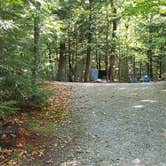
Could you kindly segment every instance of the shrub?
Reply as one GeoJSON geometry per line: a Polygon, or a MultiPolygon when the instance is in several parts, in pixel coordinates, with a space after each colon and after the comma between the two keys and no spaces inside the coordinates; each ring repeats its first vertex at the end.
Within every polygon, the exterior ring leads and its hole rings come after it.
{"type": "Polygon", "coordinates": [[[8,112],[13,113],[17,111],[18,111],[17,107],[21,108],[40,109],[42,108],[43,104],[48,98],[51,94],[49,91],[45,91],[42,86],[42,83],[34,83],[34,81],[33,77],[25,75],[7,75],[7,76],[1,79],[0,82],[0,111],[4,113],[6,115],[8,112]]]}
{"type": "Polygon", "coordinates": [[[13,100],[9,100],[11,101],[1,102],[0,105],[0,111],[1,115],[0,113],[0,118],[4,118],[6,116],[14,113],[19,110],[17,107],[17,102],[13,100]]]}

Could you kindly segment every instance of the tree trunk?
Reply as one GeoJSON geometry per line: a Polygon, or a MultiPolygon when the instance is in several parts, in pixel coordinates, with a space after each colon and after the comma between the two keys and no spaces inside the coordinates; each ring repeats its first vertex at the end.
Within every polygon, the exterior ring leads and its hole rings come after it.
{"type": "Polygon", "coordinates": [[[148,50],[151,52],[149,52],[150,60],[149,58],[150,66],[150,77],[153,81],[153,65],[152,54],[152,50],[148,50]]]}
{"type": "Polygon", "coordinates": [[[39,76],[40,64],[40,3],[37,2],[36,5],[36,13],[34,15],[34,74],[35,82],[36,82],[39,76]]]}
{"type": "Polygon", "coordinates": [[[119,44],[118,55],[118,79],[120,83],[121,81],[121,49],[119,44]]]}
{"type": "MultiPolygon", "coordinates": [[[[153,32],[151,27],[149,27],[149,34],[148,38],[149,36],[148,42],[149,46],[148,47],[147,53],[148,61],[148,69],[149,75],[151,80],[153,80],[153,57],[152,42],[152,34],[153,32]]],[[[151,15],[149,22],[151,23],[152,17],[151,15]]]]}
{"type": "Polygon", "coordinates": [[[108,10],[106,12],[106,19],[107,23],[106,28],[106,48],[105,61],[105,65],[106,77],[107,83],[109,79],[108,61],[109,53],[109,33],[110,23],[109,19],[108,10]]]}
{"type": "Polygon", "coordinates": [[[142,62],[140,62],[140,69],[139,76],[141,79],[142,75],[142,62]]]}
{"type": "Polygon", "coordinates": [[[133,61],[133,78],[136,78],[136,64],[135,57],[134,55],[132,59],[133,61]]]}
{"type": "MultiPolygon", "coordinates": [[[[162,75],[162,54],[160,54],[159,57],[159,78],[161,81],[162,75]]],[[[162,46],[160,49],[161,53],[162,51],[163,50],[164,50],[162,46]]]]}
{"type": "Polygon", "coordinates": [[[68,61],[69,69],[69,73],[68,78],[71,83],[73,80],[73,72],[72,63],[71,50],[71,44],[70,35],[68,31],[68,61]]]}
{"type": "MultiPolygon", "coordinates": [[[[153,68],[152,55],[152,50],[150,47],[147,52],[148,60],[148,73],[151,79],[153,80],[153,68]]],[[[150,43],[149,42],[149,44],[150,44],[150,43]]]]}
{"type": "MultiPolygon", "coordinates": [[[[115,63],[116,49],[116,33],[118,22],[116,21],[118,21],[116,18],[114,21],[113,19],[112,26],[112,43],[111,50],[110,61],[109,74],[110,82],[114,82],[114,67],[115,63]]],[[[114,5],[114,3],[115,2],[111,1],[111,4],[113,8],[113,13],[115,17],[117,13],[117,10],[114,5]]]]}
{"type": "Polygon", "coordinates": [[[77,81],[77,70],[75,69],[77,69],[78,55],[78,31],[77,33],[78,29],[77,31],[78,28],[76,23],[74,27],[75,41],[75,47],[74,45],[75,51],[72,57],[72,62],[73,66],[72,64],[73,70],[74,81],[77,81]]]}
{"type": "MultiPolygon", "coordinates": [[[[120,76],[119,78],[120,82],[128,82],[129,78],[129,67],[128,63],[129,53],[129,49],[128,44],[127,42],[124,46],[124,48],[123,48],[120,55],[119,54],[120,57],[120,76]],[[123,55],[123,57],[120,56],[121,55],[123,55]]],[[[128,31],[130,18],[128,18],[126,23],[125,24],[125,34],[126,32],[125,36],[125,40],[128,41],[128,31]]],[[[118,47],[121,48],[121,46],[118,47]]]]}
{"type": "MultiPolygon", "coordinates": [[[[54,79],[54,70],[52,56],[52,52],[51,47],[49,43],[47,43],[48,55],[49,61],[49,65],[51,66],[49,66],[51,69],[51,75],[47,76],[52,80],[54,79]]],[[[49,72],[49,74],[50,74],[50,73],[49,72]]]]}
{"type": "Polygon", "coordinates": [[[64,39],[60,41],[60,54],[58,66],[57,80],[60,81],[65,81],[65,66],[66,62],[65,49],[65,43],[64,39]]]}
{"type": "MultiPolygon", "coordinates": [[[[99,35],[95,34],[95,39],[96,43],[95,41],[96,46],[95,53],[96,65],[96,67],[98,70],[99,62],[98,49],[97,50],[98,42],[98,36],[99,35]]],[[[97,32],[97,29],[96,30],[97,32]]]]}
{"type": "Polygon", "coordinates": [[[90,68],[91,56],[91,48],[92,34],[91,29],[92,15],[91,11],[92,7],[92,0],[89,0],[89,13],[90,11],[89,16],[89,23],[88,34],[87,51],[86,60],[86,64],[84,76],[84,82],[87,82],[89,79],[90,68]]]}

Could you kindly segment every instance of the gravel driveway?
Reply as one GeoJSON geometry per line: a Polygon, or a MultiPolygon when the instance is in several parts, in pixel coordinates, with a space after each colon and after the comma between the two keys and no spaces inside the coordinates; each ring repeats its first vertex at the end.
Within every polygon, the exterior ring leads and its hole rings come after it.
{"type": "Polygon", "coordinates": [[[64,153],[63,158],[64,162],[61,163],[61,166],[166,166],[166,82],[160,82],[158,83],[117,84],[108,84],[88,83],[84,84],[79,83],[71,84],[72,88],[74,92],[73,97],[74,107],[71,111],[72,118],[75,119],[74,123],[66,129],[66,135],[69,134],[67,130],[69,130],[75,140],[64,153]]]}

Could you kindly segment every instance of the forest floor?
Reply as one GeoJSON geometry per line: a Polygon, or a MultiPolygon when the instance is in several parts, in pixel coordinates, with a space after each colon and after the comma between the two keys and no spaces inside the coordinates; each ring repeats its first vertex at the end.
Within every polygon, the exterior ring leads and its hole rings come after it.
{"type": "MultiPolygon", "coordinates": [[[[38,133],[35,143],[27,144],[26,149],[17,150],[12,156],[19,157],[19,161],[9,160],[6,165],[41,166],[51,165],[52,166],[138,166],[166,166],[166,110],[166,82],[146,83],[129,84],[127,83],[116,83],[112,84],[102,83],[60,83],[57,82],[47,85],[58,93],[51,100],[48,111],[38,112],[33,113],[26,117],[24,112],[20,119],[17,115],[17,120],[26,122],[32,130],[38,133]],[[47,137],[41,137],[41,133],[47,137]]],[[[10,153],[10,149],[5,152],[10,153]]]]}

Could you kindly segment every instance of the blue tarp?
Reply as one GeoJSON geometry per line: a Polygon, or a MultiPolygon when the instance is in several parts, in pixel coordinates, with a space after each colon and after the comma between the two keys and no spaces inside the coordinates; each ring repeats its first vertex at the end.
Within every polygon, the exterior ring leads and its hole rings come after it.
{"type": "Polygon", "coordinates": [[[143,77],[143,81],[146,82],[150,82],[150,77],[148,75],[144,75],[143,77]]]}
{"type": "Polygon", "coordinates": [[[145,75],[141,77],[140,81],[146,82],[150,82],[150,77],[147,75],[145,75]]]}
{"type": "Polygon", "coordinates": [[[91,79],[94,81],[98,79],[99,71],[96,69],[92,69],[91,74],[91,79]]]}

